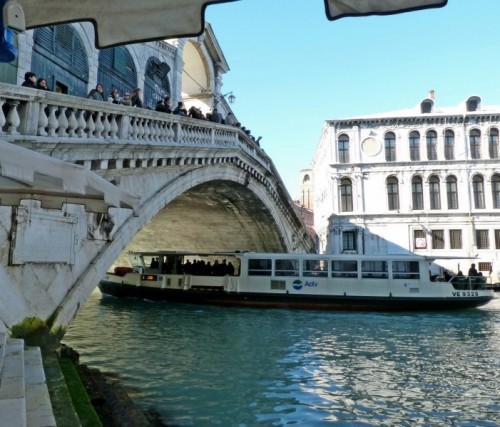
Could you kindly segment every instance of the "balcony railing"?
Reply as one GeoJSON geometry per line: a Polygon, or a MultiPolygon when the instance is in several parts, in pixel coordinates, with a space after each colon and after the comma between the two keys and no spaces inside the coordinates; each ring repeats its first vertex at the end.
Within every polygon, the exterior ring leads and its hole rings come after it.
{"type": "Polygon", "coordinates": [[[156,145],[168,145],[228,147],[240,148],[257,159],[266,169],[273,168],[271,160],[247,134],[240,129],[231,126],[139,108],[131,107],[38,90],[7,84],[0,84],[0,136],[11,142],[31,140],[35,137],[39,142],[47,141],[74,142],[95,141],[156,145]]]}

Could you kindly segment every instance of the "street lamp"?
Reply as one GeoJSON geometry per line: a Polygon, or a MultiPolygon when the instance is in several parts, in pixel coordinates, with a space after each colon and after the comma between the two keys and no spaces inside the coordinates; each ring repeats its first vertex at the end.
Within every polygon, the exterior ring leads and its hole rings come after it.
{"type": "Polygon", "coordinates": [[[230,104],[232,104],[235,102],[236,98],[232,91],[225,94],[214,95],[215,102],[214,105],[215,108],[219,102],[227,96],[227,99],[230,104]]]}

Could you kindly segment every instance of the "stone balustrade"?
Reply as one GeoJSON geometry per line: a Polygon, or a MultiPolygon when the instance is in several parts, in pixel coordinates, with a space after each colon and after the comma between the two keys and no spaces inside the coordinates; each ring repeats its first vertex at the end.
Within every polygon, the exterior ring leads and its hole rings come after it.
{"type": "Polygon", "coordinates": [[[252,138],[239,128],[155,111],[103,102],[8,84],[0,82],[0,139],[73,163],[102,174],[109,170],[140,167],[153,168],[160,166],[217,163],[233,163],[246,172],[246,184],[251,179],[261,183],[267,190],[279,208],[288,215],[290,197],[271,159],[252,138]],[[201,156],[193,157],[193,149],[215,149],[213,157],[205,150],[201,156]],[[131,145],[129,152],[138,153],[131,157],[125,155],[127,145],[131,145]],[[242,155],[233,156],[239,150],[242,155]],[[138,146],[144,146],[144,150],[140,150],[138,146]],[[152,149],[157,154],[151,155],[152,149]]]}
{"type": "Polygon", "coordinates": [[[59,141],[67,143],[95,142],[159,145],[171,145],[239,148],[249,154],[268,170],[273,167],[271,160],[245,132],[235,127],[139,108],[131,107],[27,88],[3,83],[0,88],[0,136],[13,143],[29,140],[52,142],[59,141]]]}

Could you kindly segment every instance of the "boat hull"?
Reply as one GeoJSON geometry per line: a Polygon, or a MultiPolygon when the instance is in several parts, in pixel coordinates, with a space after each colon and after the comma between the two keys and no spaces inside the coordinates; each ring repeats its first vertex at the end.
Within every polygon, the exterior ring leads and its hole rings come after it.
{"type": "Polygon", "coordinates": [[[203,289],[178,289],[137,286],[103,280],[99,284],[99,289],[103,294],[123,298],[136,298],[157,301],[165,301],[181,303],[242,307],[301,309],[332,310],[359,311],[430,311],[462,309],[479,307],[491,301],[491,297],[487,296],[481,297],[476,296],[455,298],[449,297],[428,297],[358,296],[345,294],[341,295],[300,295],[289,293],[228,292],[222,289],[217,289],[210,287],[203,289]]]}

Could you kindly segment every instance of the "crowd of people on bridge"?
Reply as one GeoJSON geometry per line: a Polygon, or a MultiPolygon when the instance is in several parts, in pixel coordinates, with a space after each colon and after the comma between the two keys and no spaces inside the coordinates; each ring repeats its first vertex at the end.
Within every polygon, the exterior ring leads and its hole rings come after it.
{"type": "MultiPolygon", "coordinates": [[[[231,111],[224,117],[215,105],[211,112],[204,114],[200,108],[193,105],[187,110],[182,101],[179,101],[176,107],[172,109],[172,101],[170,96],[166,96],[163,100],[158,101],[155,108],[155,111],[193,118],[232,126],[239,128],[249,136],[259,147],[261,137],[256,139],[252,134],[250,130],[245,127],[237,120],[231,111]]],[[[87,99],[99,101],[106,101],[110,103],[149,109],[143,102],[141,88],[135,88],[131,93],[125,92],[122,98],[117,88],[113,88],[107,97],[102,83],[98,83],[95,88],[91,89],[88,94],[87,99]]],[[[25,78],[22,86],[28,87],[36,89],[50,91],[47,84],[47,80],[43,77],[37,78],[34,72],[30,71],[25,73],[25,78]]]]}

